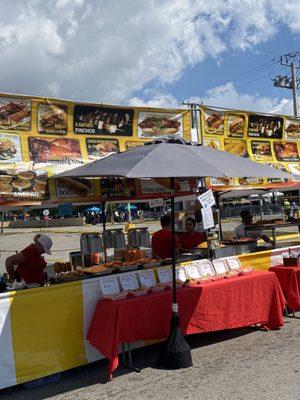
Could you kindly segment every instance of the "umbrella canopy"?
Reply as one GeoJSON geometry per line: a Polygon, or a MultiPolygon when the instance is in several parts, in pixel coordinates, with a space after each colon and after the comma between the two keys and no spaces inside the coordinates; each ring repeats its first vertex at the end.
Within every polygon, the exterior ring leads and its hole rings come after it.
{"type": "MultiPolygon", "coordinates": [[[[119,205],[118,208],[120,210],[128,210],[128,207],[125,205],[119,205]]],[[[137,206],[135,205],[130,205],[130,210],[137,210],[137,206]]]]}
{"type": "Polygon", "coordinates": [[[223,151],[216,150],[209,147],[178,144],[163,142],[164,143],[153,144],[137,147],[121,153],[116,153],[104,158],[70,170],[54,176],[54,177],[116,177],[139,178],[165,178],[174,177],[178,178],[217,177],[264,177],[290,179],[292,175],[265,165],[242,158],[223,151]]]}

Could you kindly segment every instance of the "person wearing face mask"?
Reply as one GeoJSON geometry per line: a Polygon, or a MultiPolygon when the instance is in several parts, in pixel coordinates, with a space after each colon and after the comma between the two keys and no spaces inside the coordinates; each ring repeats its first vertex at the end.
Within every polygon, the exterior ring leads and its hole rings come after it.
{"type": "Polygon", "coordinates": [[[19,281],[24,280],[27,284],[34,283],[42,283],[45,279],[45,274],[44,270],[46,267],[46,262],[42,255],[43,253],[51,254],[52,241],[51,238],[46,235],[36,235],[33,240],[34,242],[24,249],[21,252],[11,256],[6,259],[6,269],[10,279],[19,281]]]}
{"type": "Polygon", "coordinates": [[[206,241],[206,239],[204,233],[195,231],[196,226],[196,222],[194,218],[190,217],[188,217],[185,221],[185,229],[187,230],[179,235],[180,249],[182,253],[188,252],[192,249],[196,247],[200,244],[206,241]]]}

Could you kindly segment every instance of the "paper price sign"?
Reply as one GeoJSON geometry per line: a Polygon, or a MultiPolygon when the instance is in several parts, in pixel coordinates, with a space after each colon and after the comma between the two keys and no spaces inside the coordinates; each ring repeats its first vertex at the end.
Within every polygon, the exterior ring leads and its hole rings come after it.
{"type": "Polygon", "coordinates": [[[142,286],[151,287],[155,286],[156,284],[156,280],[154,274],[155,273],[151,270],[147,271],[139,271],[139,275],[140,281],[142,286]]]}
{"type": "Polygon", "coordinates": [[[189,277],[189,278],[194,279],[195,279],[195,280],[200,278],[200,274],[198,269],[196,265],[192,265],[192,264],[186,267],[186,271],[189,277]]]}
{"type": "Polygon", "coordinates": [[[123,290],[128,291],[137,289],[139,286],[138,287],[138,282],[134,273],[126,273],[121,275],[120,274],[119,280],[120,278],[121,287],[122,285],[123,290]]]}
{"type": "Polygon", "coordinates": [[[199,200],[203,208],[206,208],[211,207],[216,204],[215,201],[212,190],[210,188],[209,190],[198,196],[198,200],[199,200]]]}
{"type": "Polygon", "coordinates": [[[160,283],[167,283],[172,281],[172,271],[170,267],[165,267],[167,268],[159,268],[157,271],[160,283]]]}
{"type": "Polygon", "coordinates": [[[226,262],[230,270],[237,270],[241,268],[240,262],[239,261],[236,257],[234,257],[226,259],[226,262]]]}
{"type": "Polygon", "coordinates": [[[108,276],[110,277],[104,277],[100,279],[100,285],[103,295],[108,295],[118,293],[120,292],[120,290],[117,278],[116,277],[112,277],[108,276]]]}
{"type": "Polygon", "coordinates": [[[200,260],[202,261],[198,261],[198,265],[201,272],[204,277],[209,276],[214,276],[215,274],[215,272],[211,263],[209,260],[200,260]]]}
{"type": "Polygon", "coordinates": [[[201,211],[202,216],[203,224],[204,229],[208,229],[209,228],[214,227],[214,220],[212,211],[211,207],[206,207],[208,208],[202,208],[201,211]]]}
{"type": "Polygon", "coordinates": [[[215,270],[217,274],[225,274],[227,271],[227,269],[225,261],[221,260],[214,260],[213,263],[215,270]]]}
{"type": "Polygon", "coordinates": [[[185,270],[186,269],[182,267],[178,267],[177,269],[176,267],[176,279],[181,281],[184,282],[185,282],[187,278],[185,270]]]}
{"type": "Polygon", "coordinates": [[[164,203],[162,198],[157,198],[159,199],[155,199],[149,200],[149,207],[151,208],[162,207],[164,203]]]}

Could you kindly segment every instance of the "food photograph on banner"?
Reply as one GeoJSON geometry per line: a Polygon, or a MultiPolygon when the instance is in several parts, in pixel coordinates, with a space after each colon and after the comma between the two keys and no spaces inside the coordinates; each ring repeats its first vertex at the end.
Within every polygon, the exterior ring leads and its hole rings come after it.
{"type": "MultiPolygon", "coordinates": [[[[275,169],[290,173],[291,172],[287,167],[280,163],[267,163],[269,162],[265,163],[264,164],[269,166],[275,169]]],[[[266,178],[267,183],[278,183],[285,182],[285,180],[284,179],[272,178],[266,178]]]]}
{"type": "Polygon", "coordinates": [[[31,100],[23,98],[5,97],[0,97],[0,129],[7,130],[13,129],[14,130],[21,130],[27,131],[31,129],[31,100]]]}
{"type": "Polygon", "coordinates": [[[66,179],[57,179],[55,183],[56,185],[56,196],[59,198],[72,198],[81,197],[79,198],[91,197],[95,195],[94,181],[91,179],[78,178],[66,179]]]}
{"type": "Polygon", "coordinates": [[[133,122],[134,110],[125,108],[113,108],[82,105],[75,105],[74,110],[74,133],[79,134],[83,134],[90,135],[88,134],[104,135],[127,136],[133,136],[133,122]]]}
{"type": "Polygon", "coordinates": [[[243,138],[244,134],[245,124],[245,115],[233,114],[228,114],[227,117],[227,127],[228,125],[227,135],[228,137],[237,138],[243,138]]]}
{"type": "Polygon", "coordinates": [[[6,198],[23,199],[45,199],[47,195],[47,172],[42,170],[33,171],[33,170],[9,170],[4,171],[0,171],[0,195],[6,198]],[[5,172],[5,175],[1,175],[4,173],[5,172]]]}
{"type": "Polygon", "coordinates": [[[29,137],[28,141],[30,160],[37,164],[71,164],[82,164],[82,157],[79,140],[77,139],[45,137],[29,137]]]}
{"type": "Polygon", "coordinates": [[[206,134],[217,135],[224,135],[224,131],[225,113],[220,111],[209,109],[204,109],[204,120],[205,132],[206,134]]]}
{"type": "Polygon", "coordinates": [[[125,150],[127,150],[137,147],[144,145],[145,142],[143,141],[136,141],[132,140],[134,141],[125,141],[125,150]]]}
{"type": "Polygon", "coordinates": [[[300,141],[300,121],[299,119],[285,118],[285,139],[288,141],[300,141]]]}
{"type": "Polygon", "coordinates": [[[132,179],[122,180],[124,179],[112,179],[106,178],[108,179],[101,179],[100,183],[101,197],[106,200],[112,199],[133,198],[136,194],[136,182],[132,179]]]}
{"type": "Polygon", "coordinates": [[[264,115],[250,114],[248,118],[248,136],[251,137],[263,138],[278,139],[282,139],[283,127],[283,117],[268,116],[264,115]]]}
{"type": "Polygon", "coordinates": [[[119,150],[119,144],[118,139],[86,138],[86,147],[89,161],[93,161],[107,156],[111,154],[117,153],[119,150]]]}
{"type": "Polygon", "coordinates": [[[224,150],[230,153],[240,157],[248,158],[249,156],[248,150],[247,148],[247,144],[246,140],[242,139],[226,139],[228,138],[224,139],[224,150]]]}
{"type": "Polygon", "coordinates": [[[158,112],[140,112],[138,116],[138,138],[159,138],[163,136],[170,135],[179,135],[183,137],[183,126],[182,115],[180,112],[179,114],[158,112]]]}
{"type": "Polygon", "coordinates": [[[48,134],[63,135],[67,134],[68,122],[68,106],[64,105],[52,103],[48,104],[40,103],[38,106],[38,111],[37,115],[38,121],[38,133],[48,134]]]}
{"type": "Polygon", "coordinates": [[[298,162],[300,161],[298,149],[297,144],[296,142],[281,142],[277,141],[273,143],[274,147],[274,151],[276,156],[277,161],[288,162],[298,162]]]}
{"type": "Polygon", "coordinates": [[[216,138],[205,137],[204,139],[203,137],[203,144],[206,146],[210,147],[214,149],[221,150],[220,139],[216,138]]]}
{"type": "Polygon", "coordinates": [[[20,138],[19,134],[9,133],[0,133],[0,163],[10,163],[21,162],[22,160],[22,154],[21,147],[20,138]]]}
{"type": "Polygon", "coordinates": [[[270,141],[259,141],[251,140],[251,147],[253,158],[254,160],[259,161],[273,161],[273,158],[270,141]]]}

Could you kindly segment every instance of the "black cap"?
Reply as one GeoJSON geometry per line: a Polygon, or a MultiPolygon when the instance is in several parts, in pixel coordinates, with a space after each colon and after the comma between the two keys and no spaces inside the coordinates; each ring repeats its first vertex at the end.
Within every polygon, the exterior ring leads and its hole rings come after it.
{"type": "Polygon", "coordinates": [[[245,209],[241,211],[240,216],[243,218],[252,217],[252,214],[250,210],[249,209],[245,209]]]}

